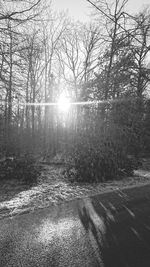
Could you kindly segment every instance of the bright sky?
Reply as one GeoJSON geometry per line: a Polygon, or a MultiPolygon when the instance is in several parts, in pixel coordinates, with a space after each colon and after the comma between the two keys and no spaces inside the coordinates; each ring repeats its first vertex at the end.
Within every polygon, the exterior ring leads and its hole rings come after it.
{"type": "Polygon", "coordinates": [[[89,5],[86,0],[52,0],[53,5],[55,9],[60,10],[68,10],[70,16],[74,18],[76,20],[84,21],[89,20],[88,13],[89,15],[89,5]]]}
{"type": "MultiPolygon", "coordinates": [[[[77,20],[83,21],[90,20],[90,17],[87,15],[91,12],[90,11],[89,5],[86,0],[52,0],[53,5],[55,9],[60,11],[69,9],[68,10],[70,16],[77,20]]],[[[150,4],[150,0],[128,0],[128,12],[133,13],[135,13],[139,11],[143,6],[144,5],[150,4]]]]}

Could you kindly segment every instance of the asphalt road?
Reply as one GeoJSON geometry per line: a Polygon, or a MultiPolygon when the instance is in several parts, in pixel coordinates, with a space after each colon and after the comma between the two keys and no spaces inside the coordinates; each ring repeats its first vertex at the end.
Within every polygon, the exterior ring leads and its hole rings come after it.
{"type": "Polygon", "coordinates": [[[57,267],[74,266],[89,267],[106,266],[121,267],[128,266],[141,267],[150,266],[150,186],[146,186],[139,188],[133,188],[129,190],[117,191],[79,200],[73,201],[56,206],[52,206],[46,209],[38,210],[34,212],[0,220],[0,267],[10,266],[17,267],[35,267],[40,266],[57,267]]]}

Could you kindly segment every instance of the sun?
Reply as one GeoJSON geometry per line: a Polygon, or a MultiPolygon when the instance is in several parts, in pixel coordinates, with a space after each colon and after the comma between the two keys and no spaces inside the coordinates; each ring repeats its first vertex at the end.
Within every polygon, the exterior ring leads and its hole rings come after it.
{"type": "Polygon", "coordinates": [[[58,107],[60,111],[65,113],[69,111],[68,110],[70,109],[71,102],[70,104],[70,99],[67,97],[63,95],[60,95],[58,102],[58,107]]]}

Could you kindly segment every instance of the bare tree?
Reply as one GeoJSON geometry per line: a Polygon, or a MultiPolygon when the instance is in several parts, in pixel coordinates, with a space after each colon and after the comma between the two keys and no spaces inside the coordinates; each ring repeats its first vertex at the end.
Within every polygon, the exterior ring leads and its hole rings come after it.
{"type": "Polygon", "coordinates": [[[135,17],[134,23],[135,31],[135,35],[136,39],[133,39],[133,42],[131,48],[134,58],[134,62],[135,62],[133,70],[132,81],[132,85],[136,88],[137,96],[141,99],[150,80],[150,74],[149,70],[146,66],[149,60],[148,60],[150,53],[150,48],[149,50],[150,44],[150,14],[149,10],[144,10],[143,12],[139,12],[141,13],[135,17]],[[139,40],[137,43],[137,39],[139,40]]]}
{"type": "Polygon", "coordinates": [[[122,35],[123,37],[123,33],[126,32],[125,27],[125,23],[126,19],[123,12],[125,7],[127,3],[127,0],[116,0],[112,2],[105,1],[101,2],[99,0],[95,1],[91,1],[87,0],[96,10],[97,11],[96,16],[102,17],[103,21],[103,24],[105,28],[104,38],[107,43],[109,51],[109,58],[107,64],[107,69],[105,81],[105,94],[104,99],[107,100],[109,96],[110,86],[110,80],[111,70],[113,63],[114,58],[117,50],[117,39],[122,35]],[[120,26],[124,24],[124,27],[120,26]]]}

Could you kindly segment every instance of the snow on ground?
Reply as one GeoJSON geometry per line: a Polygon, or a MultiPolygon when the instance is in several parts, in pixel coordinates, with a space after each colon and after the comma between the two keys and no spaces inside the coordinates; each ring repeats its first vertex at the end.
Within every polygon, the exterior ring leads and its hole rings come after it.
{"type": "Polygon", "coordinates": [[[38,180],[38,184],[30,188],[14,180],[3,183],[0,186],[0,218],[7,216],[11,216],[32,211],[38,208],[42,208],[51,205],[55,205],[64,201],[68,201],[76,198],[80,198],[100,193],[118,189],[122,189],[127,187],[141,185],[148,183],[150,183],[150,171],[146,171],[142,170],[135,171],[134,177],[125,178],[119,181],[111,181],[101,184],[76,184],[72,184],[67,181],[62,174],[63,168],[58,166],[51,165],[44,165],[42,173],[38,180]]]}

